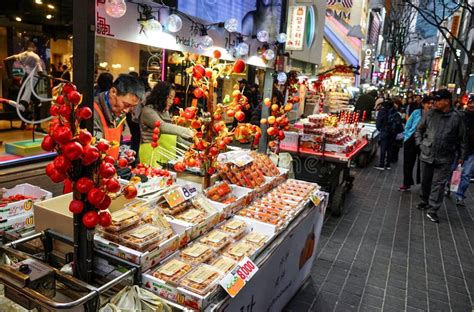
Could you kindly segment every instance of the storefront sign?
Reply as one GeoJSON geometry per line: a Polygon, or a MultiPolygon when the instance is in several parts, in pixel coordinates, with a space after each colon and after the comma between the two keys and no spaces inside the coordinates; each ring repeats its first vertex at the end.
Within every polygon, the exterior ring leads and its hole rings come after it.
{"type": "Polygon", "coordinates": [[[299,51],[303,50],[306,19],[306,6],[290,6],[288,12],[287,40],[286,43],[286,50],[290,50],[299,51]]]}
{"type": "Polygon", "coordinates": [[[374,50],[372,46],[373,45],[366,45],[363,51],[363,61],[361,71],[360,69],[361,75],[361,79],[370,79],[371,75],[372,68],[372,64],[374,57],[374,50]]]}
{"type": "Polygon", "coordinates": [[[349,22],[351,18],[351,11],[353,4],[353,0],[327,0],[327,14],[335,17],[344,21],[349,22]]]}
{"type": "Polygon", "coordinates": [[[233,298],[237,295],[246,284],[255,274],[258,270],[258,268],[247,256],[243,260],[238,263],[236,267],[223,278],[220,282],[220,284],[229,295],[233,298]]]}
{"type": "MultiPolygon", "coordinates": [[[[137,10],[137,4],[126,2],[127,8],[125,15],[119,18],[113,18],[106,14],[103,1],[97,0],[96,7],[96,36],[111,38],[165,49],[198,54],[212,57],[214,49],[221,52],[221,59],[232,61],[236,59],[235,48],[237,41],[234,35],[229,35],[223,28],[213,27],[208,30],[208,34],[214,41],[213,47],[207,48],[203,47],[202,43],[202,37],[195,24],[185,18],[182,19],[183,26],[180,31],[175,33],[167,32],[164,26],[162,32],[154,32],[150,30],[144,29],[138,24],[139,14],[137,10]]],[[[255,39],[250,39],[246,42],[249,44],[249,51],[248,56],[242,58],[249,64],[261,67],[273,68],[273,61],[265,62],[259,57],[257,57],[257,49],[262,45],[255,39]]],[[[167,19],[168,13],[166,9],[161,9],[159,17],[159,22],[163,25],[167,19]]],[[[210,24],[195,17],[193,19],[204,24],[210,24]]],[[[158,18],[158,14],[153,17],[158,18]]]]}
{"type": "Polygon", "coordinates": [[[268,259],[263,263],[259,265],[259,270],[247,284],[240,291],[233,299],[229,299],[220,306],[217,310],[222,312],[239,311],[255,311],[262,312],[281,311],[294,295],[305,281],[311,272],[319,240],[319,235],[323,222],[325,209],[327,201],[325,200],[317,207],[321,209],[312,209],[309,213],[281,242],[275,249],[271,250],[268,259]]]}

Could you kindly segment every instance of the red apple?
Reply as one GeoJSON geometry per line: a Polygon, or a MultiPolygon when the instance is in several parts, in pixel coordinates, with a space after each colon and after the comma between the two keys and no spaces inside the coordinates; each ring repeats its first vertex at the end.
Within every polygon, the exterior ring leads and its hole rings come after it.
{"type": "Polygon", "coordinates": [[[83,148],[81,144],[77,142],[70,142],[62,146],[63,155],[64,154],[69,160],[73,161],[78,159],[82,156],[83,152],[83,148]]]}

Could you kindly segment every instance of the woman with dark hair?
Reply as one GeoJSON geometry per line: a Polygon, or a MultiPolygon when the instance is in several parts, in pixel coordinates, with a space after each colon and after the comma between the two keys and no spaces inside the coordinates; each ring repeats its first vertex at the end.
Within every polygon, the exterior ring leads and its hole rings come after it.
{"type": "Polygon", "coordinates": [[[155,122],[160,120],[161,124],[160,128],[161,134],[170,134],[178,136],[178,141],[189,144],[188,140],[192,138],[194,134],[192,130],[172,123],[169,111],[173,104],[173,101],[175,97],[175,92],[174,85],[170,84],[171,83],[161,81],[156,84],[146,99],[146,103],[142,110],[140,121],[141,131],[141,143],[148,143],[152,142],[153,131],[155,127],[155,122]]]}
{"type": "Polygon", "coordinates": [[[395,109],[393,101],[389,100],[385,100],[382,105],[382,108],[377,115],[376,126],[377,129],[380,133],[379,137],[380,153],[380,158],[379,165],[374,167],[375,169],[380,170],[391,170],[390,163],[391,163],[392,149],[397,133],[403,132],[403,126],[400,114],[395,109]]]}
{"type": "Polygon", "coordinates": [[[99,93],[108,91],[112,86],[113,84],[113,75],[107,72],[104,72],[99,75],[97,79],[97,83],[94,89],[94,96],[97,96],[99,93]]]}

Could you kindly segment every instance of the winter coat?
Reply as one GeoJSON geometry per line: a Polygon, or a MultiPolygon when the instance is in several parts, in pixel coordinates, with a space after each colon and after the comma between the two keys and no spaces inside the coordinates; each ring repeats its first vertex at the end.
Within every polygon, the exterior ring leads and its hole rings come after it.
{"type": "Polygon", "coordinates": [[[463,115],[463,118],[466,129],[467,137],[467,143],[468,145],[466,155],[467,159],[470,155],[474,154],[474,112],[470,111],[465,111],[463,115]]]}
{"type": "Polygon", "coordinates": [[[459,152],[459,159],[465,159],[467,148],[466,131],[462,114],[455,110],[451,110],[447,113],[433,109],[424,114],[415,134],[416,143],[419,147],[421,152],[420,159],[425,162],[433,164],[444,164],[453,163],[456,156],[456,152],[459,152]]]}

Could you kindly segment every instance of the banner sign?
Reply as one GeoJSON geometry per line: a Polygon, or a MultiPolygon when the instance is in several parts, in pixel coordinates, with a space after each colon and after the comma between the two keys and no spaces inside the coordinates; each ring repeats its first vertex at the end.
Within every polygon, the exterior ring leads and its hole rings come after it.
{"type": "Polygon", "coordinates": [[[287,38],[286,43],[286,50],[292,50],[294,51],[299,50],[299,51],[303,50],[304,37],[306,20],[306,6],[290,6],[288,12],[287,38]]]}
{"type": "MultiPolygon", "coordinates": [[[[181,30],[175,33],[169,32],[163,27],[162,32],[153,32],[142,29],[138,22],[139,16],[136,3],[126,2],[127,8],[125,15],[119,18],[113,18],[106,14],[104,4],[102,0],[97,0],[96,5],[96,36],[111,38],[165,49],[204,55],[212,58],[214,49],[221,52],[221,59],[230,61],[234,61],[237,57],[235,50],[238,43],[236,36],[228,33],[223,28],[213,27],[207,31],[209,36],[213,39],[214,45],[210,48],[205,48],[201,45],[202,37],[197,26],[186,18],[182,18],[182,26],[181,30]]],[[[262,67],[273,68],[273,61],[264,62],[263,59],[257,56],[257,51],[261,46],[257,39],[250,39],[246,41],[249,46],[249,52],[247,56],[243,57],[247,64],[262,67]]],[[[169,13],[166,9],[160,9],[159,21],[164,26],[169,13]]],[[[205,25],[211,24],[193,16],[194,20],[205,25]]],[[[155,19],[158,19],[158,14],[154,14],[155,19]]]]}
{"type": "Polygon", "coordinates": [[[327,13],[339,19],[349,22],[351,18],[351,11],[353,4],[353,0],[327,0],[327,13]]]}
{"type": "Polygon", "coordinates": [[[266,261],[258,266],[258,270],[255,274],[237,294],[233,299],[229,299],[218,307],[217,311],[225,312],[236,311],[255,311],[264,312],[281,311],[294,295],[305,281],[310,274],[315,259],[327,201],[325,198],[318,206],[313,206],[308,214],[285,238],[271,253],[266,261]]]}

